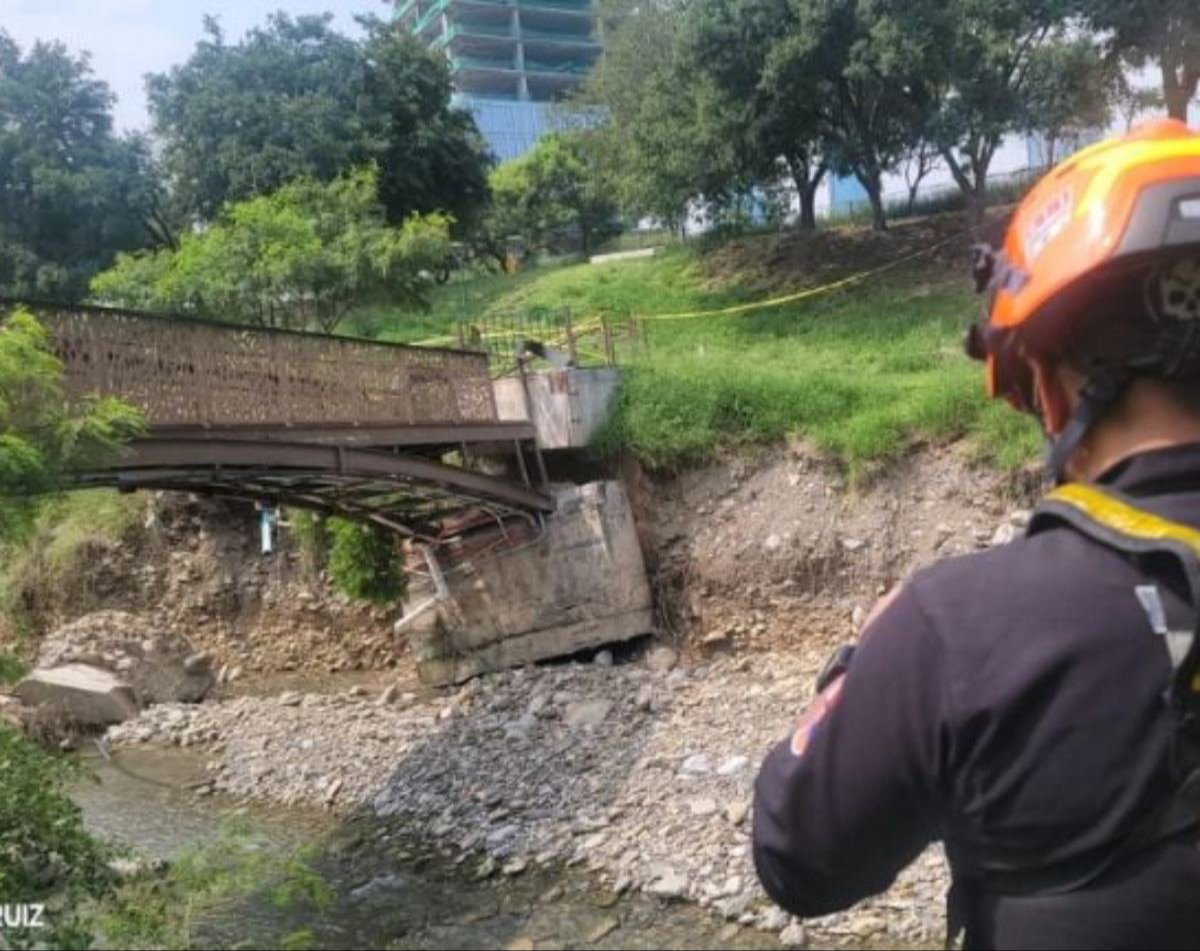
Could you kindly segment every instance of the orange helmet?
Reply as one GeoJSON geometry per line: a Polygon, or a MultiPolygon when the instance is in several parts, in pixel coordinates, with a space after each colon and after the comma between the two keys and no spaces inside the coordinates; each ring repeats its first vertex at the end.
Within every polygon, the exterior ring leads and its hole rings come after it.
{"type": "Polygon", "coordinates": [[[1065,348],[1087,355],[1087,329],[1100,322],[1148,318],[1158,335],[1153,347],[1087,367],[1088,380],[1078,417],[1052,453],[1052,464],[1058,473],[1098,412],[1116,400],[1124,383],[1137,374],[1173,378],[1200,377],[1200,136],[1177,120],[1160,120],[1078,152],[1040,180],[1016,211],[1001,250],[976,247],[975,271],[978,288],[989,292],[984,317],[968,337],[968,353],[987,362],[988,395],[1004,397],[1020,409],[1035,411],[1031,372],[1023,354],[1060,352],[1065,348]]]}
{"type": "Polygon", "coordinates": [[[1032,409],[1028,373],[1018,355],[1023,348],[1051,353],[1077,335],[1082,318],[1111,313],[1114,320],[1134,316],[1131,307],[1165,325],[1200,318],[1200,136],[1178,120],[1160,120],[1078,152],[1041,179],[1015,212],[1002,249],[976,248],[976,279],[990,293],[983,322],[973,330],[968,348],[973,356],[986,360],[989,395],[1006,397],[1020,408],[1032,409]]]}

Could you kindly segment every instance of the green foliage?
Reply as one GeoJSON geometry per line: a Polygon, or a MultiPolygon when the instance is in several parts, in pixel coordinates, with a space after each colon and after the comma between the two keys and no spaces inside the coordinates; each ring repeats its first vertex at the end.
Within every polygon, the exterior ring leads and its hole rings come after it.
{"type": "MultiPolygon", "coordinates": [[[[186,949],[204,947],[196,929],[203,920],[234,912],[241,902],[269,900],[279,908],[309,907],[325,912],[333,905],[333,892],[313,867],[311,849],[280,856],[262,847],[241,824],[231,823],[223,826],[216,842],[191,850],[173,861],[165,873],[147,873],[127,883],[98,906],[88,920],[93,930],[103,937],[106,946],[132,949],[149,948],[186,949]]],[[[281,937],[279,947],[306,947],[311,934],[297,932],[281,937]]]]}
{"type": "Polygon", "coordinates": [[[47,333],[31,314],[18,308],[0,321],[0,540],[17,536],[31,525],[33,496],[55,490],[70,471],[87,468],[113,456],[127,440],[142,431],[142,414],[112,398],[94,398],[70,404],[61,390],[61,365],[51,351],[47,333]]]}
{"type": "Polygon", "coordinates": [[[353,167],[375,162],[380,167],[379,195],[390,221],[397,224],[416,214],[442,211],[467,224],[486,201],[486,156],[471,118],[450,106],[451,87],[446,63],[392,25],[367,17],[365,37],[353,40],[331,29],[332,15],[291,17],[278,12],[235,44],[227,42],[215,20],[205,19],[205,34],[186,63],[147,80],[154,127],[164,145],[164,162],[184,211],[205,221],[217,217],[224,205],[274,191],[298,177],[329,181],[353,167]]]}
{"type": "Polygon", "coordinates": [[[349,308],[380,299],[421,305],[431,283],[429,272],[439,269],[449,253],[449,220],[441,214],[409,217],[400,227],[389,226],[377,197],[377,172],[367,167],[322,184],[311,179],[299,179],[268,195],[263,195],[229,206],[210,229],[182,237],[178,250],[121,256],[115,266],[92,281],[92,292],[98,299],[131,307],[216,316],[225,321],[269,327],[334,329],[349,308]]]}
{"type": "Polygon", "coordinates": [[[1192,0],[1076,0],[1077,13],[1092,27],[1104,36],[1109,51],[1140,70],[1150,63],[1157,64],[1162,77],[1163,100],[1171,117],[1187,121],[1189,104],[1195,99],[1200,80],[1200,7],[1192,0]]]}
{"type": "Polygon", "coordinates": [[[6,685],[15,683],[25,676],[28,671],[28,665],[19,657],[7,650],[0,650],[0,685],[6,685]]]}
{"type": "Polygon", "coordinates": [[[153,183],[149,144],[137,137],[118,138],[112,131],[111,109],[114,98],[108,86],[94,77],[87,57],[72,57],[61,43],[38,43],[25,52],[0,28],[0,295],[71,299],[81,296],[91,275],[109,265],[117,251],[138,248],[162,236],[156,229],[158,196],[153,183]]]}
{"type": "Polygon", "coordinates": [[[330,577],[336,588],[353,598],[380,603],[393,602],[403,597],[406,588],[401,555],[397,550],[395,538],[380,528],[339,518],[328,519],[327,528],[331,541],[328,565],[330,577]]]}
{"type": "Polygon", "coordinates": [[[1064,39],[1041,46],[1030,56],[1023,108],[1024,127],[1043,136],[1048,164],[1053,164],[1065,157],[1056,153],[1056,144],[1067,138],[1077,139],[1091,130],[1106,127],[1120,83],[1120,74],[1114,63],[1099,58],[1093,40],[1086,38],[1064,39]]]}
{"type": "Polygon", "coordinates": [[[517,234],[525,239],[528,250],[551,248],[571,232],[577,233],[583,253],[590,253],[597,241],[615,233],[616,210],[606,183],[587,146],[588,132],[544,135],[529,152],[500,166],[491,173],[490,183],[493,199],[490,226],[498,242],[517,234]]]}
{"type": "MultiPolygon", "coordinates": [[[[599,451],[631,450],[651,466],[670,467],[706,461],[723,448],[775,442],[792,435],[810,439],[860,475],[900,453],[915,440],[971,437],[982,457],[1009,467],[1025,462],[1038,451],[1037,427],[1019,415],[985,400],[979,367],[962,357],[961,334],[979,306],[963,280],[948,279],[942,269],[910,265],[876,281],[790,305],[734,316],[655,322],[654,314],[716,308],[762,297],[762,292],[746,287],[740,271],[719,279],[713,271],[729,249],[720,249],[712,259],[693,249],[674,249],[649,260],[535,269],[510,278],[496,276],[438,290],[432,313],[451,321],[466,299],[472,313],[481,317],[569,307],[580,316],[596,312],[645,314],[649,343],[624,350],[625,382],[614,413],[598,438],[599,451]]],[[[748,238],[738,258],[744,262],[774,255],[765,239],[748,238]]],[[[411,317],[396,313],[385,332],[403,337],[411,317]]]]}
{"type": "Polygon", "coordinates": [[[5,931],[6,947],[87,947],[88,934],[76,912],[79,905],[86,897],[103,894],[111,884],[106,851],[86,833],[80,812],[64,791],[71,767],[70,762],[43,750],[0,722],[0,893],[6,902],[49,903],[53,906],[47,916],[49,931],[5,931]]]}
{"type": "Polygon", "coordinates": [[[726,122],[728,104],[721,93],[696,68],[686,46],[683,7],[668,0],[605,0],[601,7],[605,38],[605,54],[571,105],[586,121],[594,124],[587,145],[607,180],[622,211],[633,218],[649,214],[676,228],[684,220],[690,202],[724,194],[734,177],[734,152],[741,129],[732,130],[726,122]]]}

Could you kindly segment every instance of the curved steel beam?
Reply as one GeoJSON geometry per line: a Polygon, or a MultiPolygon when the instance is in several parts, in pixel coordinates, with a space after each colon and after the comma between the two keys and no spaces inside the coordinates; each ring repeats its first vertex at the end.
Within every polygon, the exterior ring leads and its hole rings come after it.
{"type": "Polygon", "coordinates": [[[229,470],[268,469],[274,472],[322,473],[359,479],[370,478],[401,482],[435,485],[452,494],[473,500],[498,502],[529,511],[553,512],[554,502],[549,496],[504,480],[414,457],[342,447],[295,443],[255,442],[244,440],[191,440],[167,438],[136,440],[112,470],[117,473],[149,469],[217,469],[223,472],[222,481],[229,481],[229,470]]]}

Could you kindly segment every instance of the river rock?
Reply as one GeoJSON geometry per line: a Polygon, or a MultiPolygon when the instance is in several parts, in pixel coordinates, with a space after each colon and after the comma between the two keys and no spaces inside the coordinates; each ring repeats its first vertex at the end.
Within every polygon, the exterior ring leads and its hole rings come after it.
{"type": "Polygon", "coordinates": [[[727,777],[739,774],[747,768],[749,764],[749,758],[743,755],[736,755],[728,758],[718,767],[717,774],[723,777],[727,777]]]}
{"type": "Polygon", "coordinates": [[[678,653],[673,649],[666,646],[659,646],[650,651],[646,658],[646,666],[651,670],[657,672],[666,672],[672,670],[678,662],[678,653]]]}
{"type": "Polygon", "coordinates": [[[706,775],[712,772],[712,766],[709,758],[706,754],[698,753],[686,757],[681,764],[680,768],[680,772],[685,775],[706,775]]]}
{"type": "Polygon", "coordinates": [[[563,719],[567,726],[574,727],[599,725],[607,718],[613,707],[612,701],[604,700],[591,700],[568,704],[566,708],[563,719]]]}
{"type": "Polygon", "coordinates": [[[140,708],[137,698],[131,687],[109,670],[78,663],[34,670],[17,685],[14,691],[15,696],[28,706],[51,705],[60,708],[76,723],[95,726],[102,726],[126,721],[138,715],[140,708]]]}
{"type": "Polygon", "coordinates": [[[807,947],[807,935],[804,926],[798,922],[793,922],[786,927],[780,932],[779,939],[783,948],[788,949],[803,949],[807,947]]]}
{"type": "Polygon", "coordinates": [[[645,888],[646,892],[654,896],[669,900],[679,900],[687,897],[688,887],[688,882],[686,878],[674,870],[668,870],[645,888]]]}
{"type": "Polygon", "coordinates": [[[595,944],[619,928],[621,922],[615,917],[610,916],[601,920],[587,935],[586,940],[589,944],[595,944]]]}

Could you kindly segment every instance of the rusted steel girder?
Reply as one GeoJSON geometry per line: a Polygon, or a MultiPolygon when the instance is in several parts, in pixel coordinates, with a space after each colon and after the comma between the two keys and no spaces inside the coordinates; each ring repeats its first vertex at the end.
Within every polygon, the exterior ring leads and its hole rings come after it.
{"type": "Polygon", "coordinates": [[[257,500],[265,499],[330,512],[377,523],[399,533],[430,541],[438,540],[441,519],[475,507],[501,518],[554,511],[552,498],[513,482],[411,456],[335,446],[240,440],[153,438],[135,441],[111,468],[79,475],[76,480],[79,486],[110,486],[125,490],[161,489],[257,500]]]}

